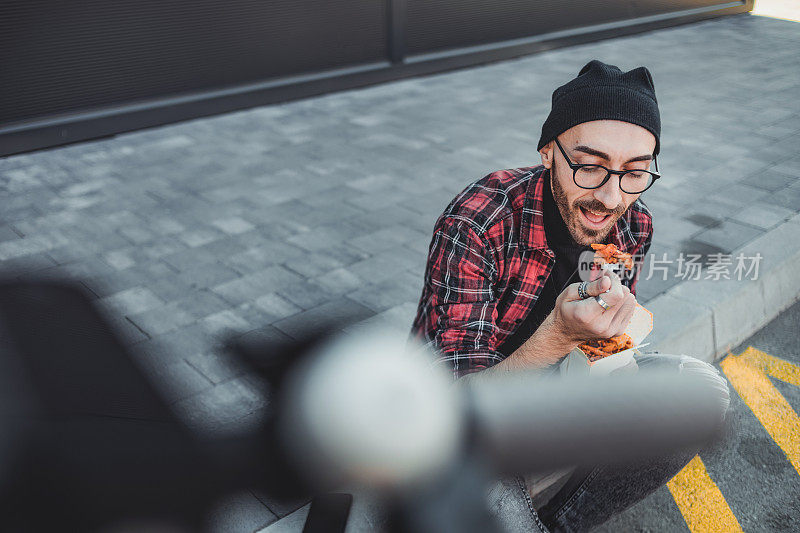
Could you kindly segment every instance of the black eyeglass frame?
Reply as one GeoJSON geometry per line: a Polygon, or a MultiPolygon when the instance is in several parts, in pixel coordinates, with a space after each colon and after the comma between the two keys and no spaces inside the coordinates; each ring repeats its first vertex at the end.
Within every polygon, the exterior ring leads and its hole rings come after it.
{"type": "Polygon", "coordinates": [[[581,188],[590,190],[599,188],[606,184],[612,174],[619,176],[619,189],[628,194],[641,194],[650,188],[661,176],[658,170],[658,164],[655,154],[653,158],[656,172],[645,170],[632,170],[618,171],[609,169],[602,165],[594,164],[577,164],[572,162],[556,137],[555,136],[554,140],[568,165],[573,171],[573,181],[575,185],[581,188]],[[633,193],[625,190],[622,186],[622,179],[623,175],[630,172],[646,172],[652,175],[652,181],[643,190],[633,193]],[[603,169],[607,172],[605,177],[596,187],[586,187],[577,183],[577,171],[584,167],[598,167],[603,169]]]}

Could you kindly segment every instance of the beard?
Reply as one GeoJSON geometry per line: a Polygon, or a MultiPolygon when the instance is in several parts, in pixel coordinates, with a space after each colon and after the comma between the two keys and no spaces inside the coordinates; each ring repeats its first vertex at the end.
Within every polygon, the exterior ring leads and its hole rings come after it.
{"type": "Polygon", "coordinates": [[[612,210],[607,209],[602,202],[593,198],[578,199],[570,206],[565,192],[555,174],[555,170],[552,165],[550,171],[551,188],[555,202],[573,240],[579,244],[584,245],[595,243],[602,243],[607,237],[615,223],[626,211],[627,207],[622,203],[612,210]],[[582,224],[580,208],[610,215],[606,221],[606,226],[600,229],[588,228],[582,224]]]}

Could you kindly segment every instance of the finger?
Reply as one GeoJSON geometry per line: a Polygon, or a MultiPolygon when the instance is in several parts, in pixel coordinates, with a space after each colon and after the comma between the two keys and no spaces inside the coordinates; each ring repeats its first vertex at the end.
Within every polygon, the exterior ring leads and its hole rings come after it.
{"type": "Polygon", "coordinates": [[[606,292],[601,294],[603,299],[614,311],[624,302],[626,295],[624,288],[619,277],[614,273],[609,272],[609,277],[611,281],[611,287],[606,292]]]}
{"type": "MultiPolygon", "coordinates": [[[[609,271],[604,271],[602,276],[594,281],[590,282],[587,286],[587,294],[591,297],[597,296],[605,293],[612,289],[614,285],[613,278],[617,276],[609,271]]],[[[616,281],[619,282],[618,276],[616,281]]]]}
{"type": "MultiPolygon", "coordinates": [[[[608,278],[604,276],[604,278],[587,283],[587,298],[602,293],[611,286],[611,281],[601,281],[608,278]]],[[[578,288],[581,283],[574,283],[567,286],[562,293],[564,301],[574,301],[583,299],[579,295],[578,288]]]]}
{"type": "Polygon", "coordinates": [[[573,302],[569,304],[574,307],[574,316],[584,324],[596,336],[603,338],[605,337],[604,333],[608,328],[615,314],[610,307],[607,311],[594,297],[590,297],[586,299],[573,302]]]}
{"type": "MultiPolygon", "coordinates": [[[[597,301],[596,297],[590,297],[584,300],[573,302],[570,304],[575,306],[575,316],[580,318],[583,323],[589,325],[592,330],[603,339],[609,336],[605,333],[611,328],[614,319],[625,301],[626,297],[623,291],[623,286],[619,283],[619,279],[614,273],[609,273],[612,285],[607,292],[602,293],[599,295],[609,306],[607,310],[597,301]]],[[[627,328],[627,320],[623,325],[627,328]]],[[[613,324],[615,329],[617,324],[613,324]]],[[[633,307],[635,307],[635,298],[633,307]]],[[[632,314],[633,308],[630,309],[632,314]]]]}
{"type": "MultiPolygon", "coordinates": [[[[611,288],[613,284],[610,280],[611,278],[604,274],[602,277],[594,281],[587,283],[586,292],[588,298],[607,292],[611,288]]],[[[580,283],[572,283],[563,292],[564,300],[569,301],[581,300],[578,290],[580,283]]]]}

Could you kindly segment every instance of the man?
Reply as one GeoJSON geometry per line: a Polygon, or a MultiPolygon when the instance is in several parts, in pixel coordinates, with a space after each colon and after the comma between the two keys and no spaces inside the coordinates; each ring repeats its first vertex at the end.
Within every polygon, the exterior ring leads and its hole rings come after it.
{"type": "MultiPolygon", "coordinates": [[[[644,66],[626,72],[595,59],[582,68],[577,77],[553,91],[551,111],[543,126],[538,146],[542,165],[493,172],[470,185],[451,201],[435,224],[422,293],[411,333],[433,347],[457,379],[482,373],[553,367],[575,346],[588,340],[619,335],[624,331],[636,306],[635,289],[644,256],[649,249],[653,233],[652,215],[639,196],[658,180],[656,158],[660,148],[660,117],[652,77],[644,66]],[[590,283],[579,283],[578,259],[591,243],[610,243],[636,257],[632,275],[621,277],[607,272],[590,283]]],[[[552,531],[580,531],[598,525],[662,485],[691,459],[691,455],[670,458],[635,470],[600,473],[600,469],[579,470],[548,488],[541,478],[527,483],[533,502],[530,511],[552,531]],[[613,503],[601,496],[614,493],[613,503]]],[[[639,365],[669,366],[681,371],[703,372],[719,382],[722,416],[727,406],[727,387],[713,367],[687,356],[651,356],[637,359],[639,365]]]]}

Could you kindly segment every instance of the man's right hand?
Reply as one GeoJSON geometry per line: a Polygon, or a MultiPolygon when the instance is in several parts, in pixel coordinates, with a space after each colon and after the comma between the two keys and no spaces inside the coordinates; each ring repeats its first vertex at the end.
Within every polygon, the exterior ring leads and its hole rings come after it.
{"type": "Polygon", "coordinates": [[[629,289],[621,283],[620,278],[615,273],[604,270],[601,276],[588,284],[586,291],[589,297],[581,299],[578,294],[579,283],[570,284],[557,298],[554,310],[548,318],[552,320],[551,324],[555,332],[574,346],[591,339],[602,339],[620,335],[624,332],[633,314],[636,304],[636,299],[629,289]],[[599,295],[610,306],[606,311],[594,298],[599,295]]]}

